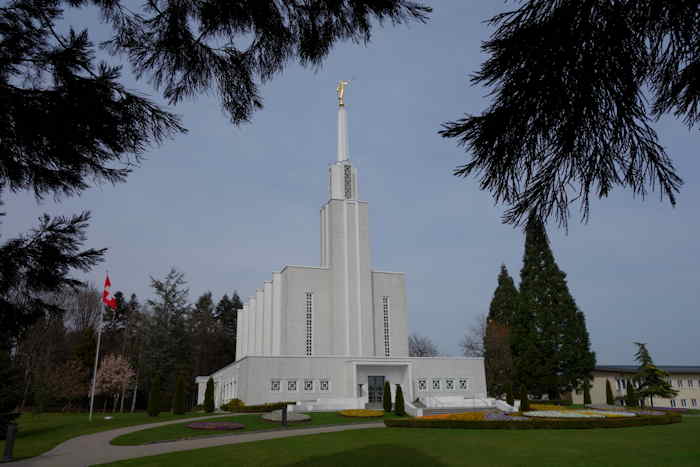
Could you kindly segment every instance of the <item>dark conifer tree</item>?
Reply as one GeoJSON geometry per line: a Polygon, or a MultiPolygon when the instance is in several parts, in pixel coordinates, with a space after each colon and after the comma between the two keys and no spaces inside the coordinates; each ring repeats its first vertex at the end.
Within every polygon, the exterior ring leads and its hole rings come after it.
{"type": "Polygon", "coordinates": [[[209,413],[213,412],[215,408],[214,403],[214,380],[210,377],[207,382],[205,390],[204,407],[205,412],[209,413]]]}
{"type": "Polygon", "coordinates": [[[386,413],[387,413],[391,412],[392,408],[392,403],[390,387],[390,383],[387,381],[385,381],[383,393],[383,408],[386,413]]]}
{"type": "Polygon", "coordinates": [[[406,416],[404,398],[401,386],[398,384],[396,384],[396,392],[394,408],[394,413],[399,416],[406,416]]]}
{"type": "Polygon", "coordinates": [[[234,292],[233,297],[229,298],[227,294],[223,296],[216,306],[216,317],[221,323],[225,335],[224,356],[224,360],[226,364],[235,361],[236,357],[236,339],[237,317],[238,310],[242,309],[243,305],[236,291],[234,292]]]}
{"type": "Polygon", "coordinates": [[[148,415],[153,417],[159,415],[160,411],[160,378],[156,375],[152,380],[149,395],[147,411],[148,415]]]}
{"type": "Polygon", "coordinates": [[[519,411],[521,412],[525,412],[530,410],[530,406],[528,397],[528,392],[527,387],[523,385],[520,389],[520,406],[519,411]]]}
{"type": "Polygon", "coordinates": [[[185,382],[183,376],[179,375],[177,378],[173,403],[173,414],[180,415],[185,413],[185,382]]]}
{"type": "Polygon", "coordinates": [[[543,222],[533,214],[529,219],[526,228],[525,251],[521,273],[520,296],[522,309],[534,320],[534,346],[539,354],[540,362],[538,379],[535,386],[530,389],[536,394],[547,394],[550,399],[559,399],[562,392],[571,390],[579,386],[589,376],[595,365],[595,358],[590,349],[590,344],[583,315],[578,309],[568,289],[565,273],[558,268],[551,250],[543,222]]]}
{"type": "Polygon", "coordinates": [[[498,277],[498,285],[494,292],[490,305],[487,320],[496,322],[503,325],[508,326],[511,324],[512,318],[518,308],[519,298],[518,290],[516,287],[512,278],[509,274],[505,264],[502,264],[498,277]]]}
{"type": "Polygon", "coordinates": [[[638,347],[635,357],[640,365],[634,379],[638,384],[638,395],[643,407],[648,396],[650,404],[653,408],[653,397],[658,396],[664,398],[673,398],[679,393],[672,388],[671,384],[668,380],[669,374],[657,367],[653,362],[645,343],[634,342],[638,347]]]}
{"type": "Polygon", "coordinates": [[[513,377],[510,335],[513,318],[517,311],[519,300],[518,293],[513,280],[509,275],[505,265],[501,265],[501,270],[498,277],[498,284],[491,302],[483,341],[485,373],[488,393],[496,397],[501,396],[505,390],[505,386],[513,377]]]}
{"type": "Polygon", "coordinates": [[[615,401],[612,390],[610,382],[607,378],[606,380],[606,404],[609,405],[614,405],[615,401]]]}

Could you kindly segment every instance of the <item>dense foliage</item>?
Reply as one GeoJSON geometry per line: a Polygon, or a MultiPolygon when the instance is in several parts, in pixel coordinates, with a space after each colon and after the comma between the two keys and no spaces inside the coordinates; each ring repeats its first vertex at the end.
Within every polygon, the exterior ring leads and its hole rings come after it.
{"type": "Polygon", "coordinates": [[[147,413],[152,417],[158,416],[161,410],[161,403],[160,378],[157,376],[155,376],[152,381],[149,394],[147,410],[147,413]]]}
{"type": "Polygon", "coordinates": [[[579,310],[567,286],[565,273],[556,264],[543,223],[533,214],[529,220],[526,228],[525,251],[521,273],[520,296],[520,305],[513,324],[513,355],[517,384],[526,384],[535,395],[547,394],[550,399],[558,399],[561,394],[580,387],[589,376],[595,365],[595,355],[592,351],[583,313],[579,310]]]}
{"type": "Polygon", "coordinates": [[[479,115],[470,115],[444,125],[442,136],[456,139],[469,151],[471,159],[455,171],[460,176],[478,175],[482,188],[490,191],[497,201],[508,205],[504,221],[515,223],[525,219],[532,209],[544,220],[552,215],[565,225],[571,203],[580,202],[583,219],[588,218],[590,197],[605,198],[617,186],[631,189],[634,194],[644,196],[648,190],[656,188],[673,203],[681,182],[652,125],[661,115],[672,114],[691,127],[700,121],[700,10],[696,1],[661,2],[654,0],[526,0],[516,9],[495,16],[489,22],[497,29],[481,47],[488,57],[471,82],[492,87],[492,105],[479,115]]]}
{"type": "Polygon", "coordinates": [[[644,407],[647,398],[649,398],[649,403],[653,408],[653,397],[657,396],[670,399],[676,396],[679,392],[672,388],[668,373],[656,367],[645,344],[636,342],[638,349],[634,357],[640,365],[633,379],[638,385],[637,396],[644,407]]]}
{"type": "Polygon", "coordinates": [[[186,410],[185,405],[185,382],[183,376],[180,374],[177,378],[175,389],[175,393],[173,401],[173,414],[179,415],[184,414],[186,410]]]}

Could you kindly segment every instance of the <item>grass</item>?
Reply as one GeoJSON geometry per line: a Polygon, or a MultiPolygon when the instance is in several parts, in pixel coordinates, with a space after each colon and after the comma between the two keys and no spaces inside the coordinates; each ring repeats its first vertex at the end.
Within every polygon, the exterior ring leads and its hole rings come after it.
{"type": "MultiPolygon", "coordinates": [[[[88,421],[88,413],[51,413],[37,414],[25,413],[18,418],[19,430],[15,443],[13,457],[18,459],[36,456],[49,450],[64,441],[79,436],[129,426],[203,416],[205,413],[192,413],[181,416],[175,416],[169,413],[163,413],[157,417],[149,417],[146,413],[108,414],[97,413],[93,415],[93,422],[88,421]],[[105,420],[103,416],[113,416],[112,420],[105,420]]],[[[0,453],[4,451],[5,442],[0,440],[0,453]]]]}
{"type": "MultiPolygon", "coordinates": [[[[146,429],[120,436],[110,442],[114,445],[138,445],[156,442],[225,434],[239,434],[253,431],[285,429],[279,423],[263,420],[260,414],[249,414],[247,415],[233,415],[229,417],[215,419],[219,422],[228,421],[244,424],[246,428],[233,431],[209,430],[194,430],[187,427],[188,423],[176,424],[146,429]]],[[[310,413],[311,421],[290,423],[286,429],[299,429],[313,426],[379,422],[383,421],[383,417],[363,418],[342,416],[336,412],[318,412],[310,413]]],[[[385,418],[397,418],[392,413],[385,418]]]]}
{"type": "Polygon", "coordinates": [[[625,466],[646,467],[671,466],[676,467],[697,466],[700,458],[700,419],[689,417],[679,424],[618,429],[513,431],[509,430],[451,430],[390,428],[352,431],[303,436],[180,452],[117,462],[109,466],[180,466],[197,467],[226,465],[247,466],[290,466],[297,467],[334,466],[369,466],[373,465],[411,467],[466,465],[471,467],[488,466],[531,466],[546,467],[625,466]]]}

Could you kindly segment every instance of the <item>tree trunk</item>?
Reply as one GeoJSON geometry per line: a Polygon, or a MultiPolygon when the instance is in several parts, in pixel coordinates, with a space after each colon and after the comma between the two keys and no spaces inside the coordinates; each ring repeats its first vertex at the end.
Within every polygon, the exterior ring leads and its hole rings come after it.
{"type": "Polygon", "coordinates": [[[133,392],[133,395],[131,407],[131,413],[133,413],[135,409],[136,398],[138,386],[138,378],[133,392]]]}
{"type": "Polygon", "coordinates": [[[124,384],[122,389],[120,407],[120,413],[123,413],[124,411],[124,400],[126,392],[126,384],[124,384]]]}
{"type": "Polygon", "coordinates": [[[109,399],[106,395],[104,398],[103,414],[104,413],[106,413],[108,400],[109,399]]]}

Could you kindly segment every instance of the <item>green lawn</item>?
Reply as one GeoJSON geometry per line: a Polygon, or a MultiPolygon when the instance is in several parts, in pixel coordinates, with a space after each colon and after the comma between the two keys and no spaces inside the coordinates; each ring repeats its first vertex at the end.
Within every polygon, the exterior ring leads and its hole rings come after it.
{"type": "MultiPolygon", "coordinates": [[[[202,413],[193,413],[182,416],[174,416],[168,413],[163,413],[156,417],[150,417],[145,413],[124,414],[98,413],[93,415],[93,422],[88,421],[88,413],[74,414],[53,413],[37,414],[25,413],[18,419],[19,431],[15,444],[13,457],[18,459],[35,456],[47,451],[64,441],[79,436],[113,429],[142,424],[168,421],[206,415],[202,413]],[[105,420],[103,416],[113,416],[113,420],[105,420]]],[[[5,441],[0,441],[0,453],[4,452],[5,441]]]]}
{"type": "Polygon", "coordinates": [[[700,459],[700,418],[688,417],[681,423],[670,425],[617,429],[577,430],[514,430],[386,429],[361,430],[296,437],[188,451],[130,460],[109,464],[113,466],[222,466],[226,465],[247,466],[292,466],[296,467],[325,466],[375,466],[417,467],[463,465],[472,467],[485,466],[529,466],[546,467],[621,466],[648,467],[671,466],[675,467],[698,466],[700,459]]]}
{"type": "MultiPolygon", "coordinates": [[[[233,415],[229,417],[216,419],[216,421],[229,421],[243,424],[246,428],[233,431],[201,430],[194,430],[185,426],[189,423],[176,424],[146,429],[120,436],[110,442],[115,445],[137,445],[155,442],[224,434],[235,434],[263,430],[274,430],[285,429],[280,424],[261,419],[261,414],[249,414],[247,415],[233,415]]],[[[335,425],[357,423],[381,422],[383,417],[371,418],[364,418],[344,417],[335,412],[310,413],[311,421],[290,423],[287,429],[293,429],[324,425],[335,425]]],[[[386,418],[395,418],[394,414],[388,414],[386,418]]]]}

